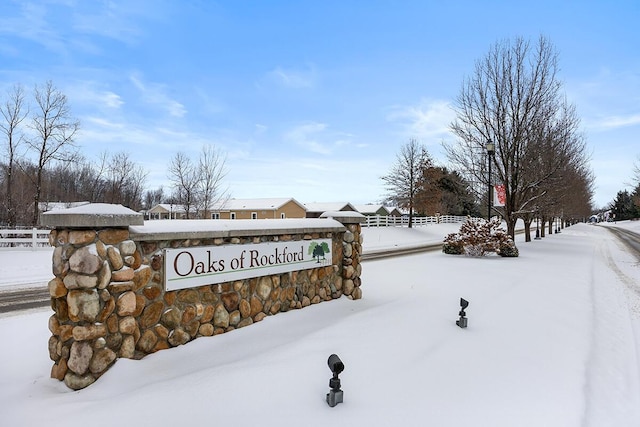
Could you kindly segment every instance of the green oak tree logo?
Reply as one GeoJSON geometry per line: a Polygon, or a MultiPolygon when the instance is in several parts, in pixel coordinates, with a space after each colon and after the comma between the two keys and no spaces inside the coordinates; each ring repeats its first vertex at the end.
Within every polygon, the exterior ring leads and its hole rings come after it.
{"type": "Polygon", "coordinates": [[[308,254],[311,254],[314,259],[317,259],[317,263],[320,263],[320,259],[326,260],[325,254],[328,254],[330,251],[328,244],[325,242],[319,244],[316,242],[311,242],[308,250],[308,254]]]}

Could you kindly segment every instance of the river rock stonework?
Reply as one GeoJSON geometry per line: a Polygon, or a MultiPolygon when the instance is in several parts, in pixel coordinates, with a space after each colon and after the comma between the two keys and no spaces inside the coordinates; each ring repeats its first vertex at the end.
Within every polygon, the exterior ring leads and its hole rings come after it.
{"type": "Polygon", "coordinates": [[[48,283],[53,313],[48,322],[52,335],[48,344],[50,358],[54,361],[50,376],[65,382],[74,391],[89,386],[112,366],[121,357],[139,359],[150,353],[185,344],[196,338],[213,336],[251,325],[275,314],[346,296],[355,300],[363,296],[360,288],[362,241],[360,223],[344,224],[341,231],[266,233],[262,236],[163,239],[133,232],[127,227],[85,229],[57,228],[51,232],[50,243],[55,247],[52,262],[54,278],[48,283]],[[328,238],[332,241],[332,263],[315,268],[166,292],[164,288],[164,249],[202,246],[258,243],[262,242],[306,240],[328,238]]]}

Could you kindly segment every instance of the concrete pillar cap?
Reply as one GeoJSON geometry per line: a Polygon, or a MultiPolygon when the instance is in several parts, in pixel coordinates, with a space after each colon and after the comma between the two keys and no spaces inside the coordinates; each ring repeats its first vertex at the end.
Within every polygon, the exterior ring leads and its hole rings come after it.
{"type": "Polygon", "coordinates": [[[42,225],[54,228],[94,228],[117,227],[127,227],[131,225],[144,225],[144,220],[143,215],[119,204],[93,203],[89,204],[67,209],[60,209],[47,212],[40,214],[40,220],[42,225]]]}

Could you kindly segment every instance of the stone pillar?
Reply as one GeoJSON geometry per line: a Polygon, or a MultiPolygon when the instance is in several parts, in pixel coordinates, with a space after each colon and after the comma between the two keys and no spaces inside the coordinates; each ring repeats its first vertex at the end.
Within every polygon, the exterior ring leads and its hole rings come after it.
{"type": "Polygon", "coordinates": [[[148,265],[141,265],[141,257],[134,242],[129,239],[129,225],[143,225],[143,216],[120,205],[91,204],[75,208],[44,213],[41,217],[42,224],[53,228],[50,237],[50,244],[55,247],[52,263],[54,277],[49,283],[53,314],[49,320],[49,328],[52,334],[49,343],[49,354],[54,363],[50,377],[64,381],[67,386],[75,390],[81,389],[91,384],[98,378],[120,357],[134,358],[135,339],[140,333],[134,316],[145,307],[138,303],[135,292],[137,284],[144,284],[150,273],[148,265]]]}
{"type": "Polygon", "coordinates": [[[342,288],[343,294],[352,299],[356,300],[362,298],[361,283],[361,279],[362,267],[361,263],[363,238],[361,231],[361,224],[366,221],[366,217],[360,213],[352,212],[337,211],[335,212],[325,212],[319,217],[324,218],[331,218],[342,223],[347,229],[344,234],[343,239],[342,280],[342,288]]]}

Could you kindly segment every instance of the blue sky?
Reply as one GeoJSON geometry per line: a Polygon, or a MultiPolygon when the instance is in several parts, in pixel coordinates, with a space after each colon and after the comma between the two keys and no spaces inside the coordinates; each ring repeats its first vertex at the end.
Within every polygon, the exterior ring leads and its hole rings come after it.
{"type": "Polygon", "coordinates": [[[203,144],[213,144],[226,154],[228,173],[225,182],[234,198],[293,197],[302,202],[349,201],[353,203],[378,202],[386,194],[380,177],[389,171],[399,147],[413,137],[425,144],[438,163],[446,165],[441,142],[453,140],[447,126],[454,118],[451,106],[465,78],[473,74],[475,61],[482,58],[495,42],[520,36],[535,41],[541,34],[549,38],[559,52],[560,74],[568,100],[577,106],[596,179],[595,202],[599,207],[609,202],[631,181],[633,167],[640,153],[640,7],[639,1],[387,1],[217,1],[90,1],[74,0],[22,1],[0,0],[0,90],[19,82],[29,89],[50,79],[68,97],[72,112],[82,123],[77,141],[87,159],[96,160],[101,151],[126,152],[148,171],[147,187],[170,186],[165,168],[178,150],[196,157],[203,144]]]}

